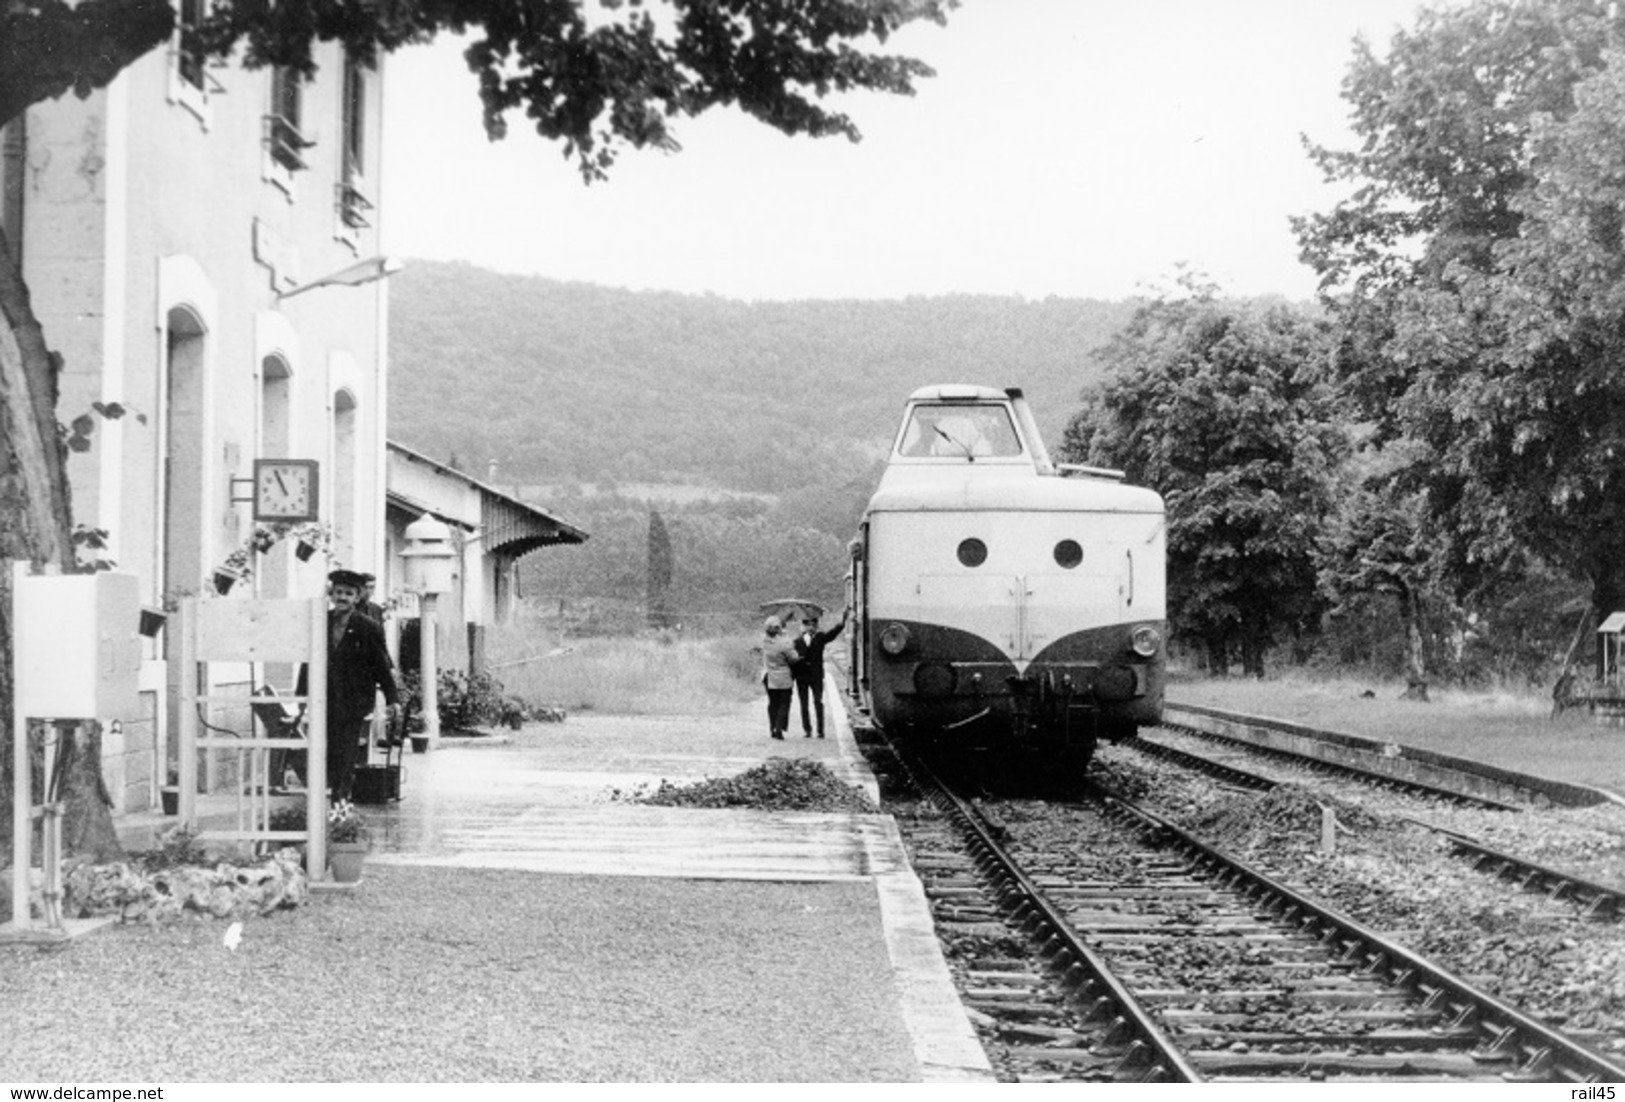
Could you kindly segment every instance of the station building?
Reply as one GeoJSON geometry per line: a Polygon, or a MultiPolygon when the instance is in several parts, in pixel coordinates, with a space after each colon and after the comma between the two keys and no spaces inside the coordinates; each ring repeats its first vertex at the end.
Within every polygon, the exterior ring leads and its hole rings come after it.
{"type": "MultiPolygon", "coordinates": [[[[171,609],[184,597],[310,597],[323,593],[327,571],[338,565],[379,575],[379,597],[400,591],[399,517],[387,519],[388,277],[398,265],[382,256],[381,142],[386,56],[365,63],[331,42],[316,45],[317,73],[306,80],[287,70],[201,62],[182,49],[180,28],[171,43],[133,63],[103,90],[37,105],[0,133],[0,220],[17,255],[48,345],[63,357],[58,417],[65,425],[87,416],[89,448],[68,458],[75,522],[106,533],[106,548],[92,552],[137,577],[143,605],[171,609]],[[256,516],[255,461],[289,460],[313,474],[308,517],[291,501],[285,519],[256,516]],[[298,536],[308,536],[318,552],[303,558],[298,536]]],[[[180,674],[169,629],[142,640],[140,714],[103,718],[104,771],[115,814],[147,809],[174,763],[173,717],[180,674]]],[[[486,521],[512,513],[529,547],[581,535],[532,509],[485,507],[486,521]]],[[[291,678],[291,671],[244,669],[218,675],[242,689],[291,678]]],[[[479,528],[479,505],[462,518],[465,534],[479,528]]]]}

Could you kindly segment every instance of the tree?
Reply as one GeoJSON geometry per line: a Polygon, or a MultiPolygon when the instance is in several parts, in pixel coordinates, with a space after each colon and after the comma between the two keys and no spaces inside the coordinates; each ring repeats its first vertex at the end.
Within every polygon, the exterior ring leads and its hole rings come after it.
{"type": "Polygon", "coordinates": [[[1511,573],[1547,565],[1589,580],[1597,613],[1625,606],[1625,564],[1614,551],[1625,537],[1624,389],[1617,374],[1625,309],[1617,292],[1622,271],[1620,117],[1624,105],[1618,56],[1611,48],[1618,17],[1588,0],[1554,0],[1534,6],[1509,0],[1482,0],[1455,10],[1421,12],[1415,32],[1398,34],[1382,60],[1361,43],[1344,88],[1362,144],[1356,152],[1311,151],[1331,178],[1356,186],[1350,199],[1297,225],[1305,259],[1314,265],[1340,322],[1339,372],[1384,441],[1408,438],[1419,461],[1402,478],[1422,492],[1430,529],[1440,534],[1445,583],[1459,595],[1485,590],[1511,573]]]}
{"type": "Polygon", "coordinates": [[[1341,151],[1310,143],[1307,150],[1329,181],[1349,185],[1352,193],[1328,212],[1294,220],[1305,260],[1319,273],[1324,289],[1352,291],[1360,302],[1396,287],[1445,282],[1452,264],[1485,271],[1492,265],[1494,244],[1516,234],[1522,217],[1513,202],[1530,181],[1524,140],[1537,113],[1563,117],[1571,110],[1573,85],[1597,68],[1614,25],[1605,5],[1589,0],[1477,0],[1469,5],[1420,9],[1414,32],[1398,31],[1381,58],[1360,38],[1342,88],[1360,148],[1341,151]]]}
{"type": "MultiPolygon", "coordinates": [[[[719,107],[732,107],[789,135],[861,137],[851,118],[817,103],[831,92],[867,90],[907,94],[932,71],[918,60],[873,51],[902,25],[924,18],[941,23],[958,0],[662,0],[602,0],[592,9],[573,0],[408,0],[394,5],[294,0],[214,0],[203,20],[184,29],[180,48],[198,62],[240,54],[247,66],[280,65],[311,74],[313,43],[337,41],[361,58],[426,40],[441,31],[477,32],[464,57],[477,79],[490,137],[505,136],[509,112],[521,109],[543,138],[560,141],[587,181],[603,179],[624,147],[676,149],[672,121],[719,107]]],[[[35,317],[9,243],[0,237],[0,516],[0,558],[71,567],[72,517],[56,410],[60,365],[35,317]]],[[[68,91],[87,96],[136,60],[167,42],[176,27],[171,0],[12,0],[0,8],[0,126],[68,91]]],[[[10,768],[10,573],[0,572],[0,760],[10,768]]],[[[101,836],[112,833],[103,807],[101,836]]],[[[10,814],[0,816],[0,831],[10,830],[10,814]]]]}
{"type": "Polygon", "coordinates": [[[671,626],[670,593],[673,569],[673,555],[671,539],[658,511],[651,510],[649,515],[646,584],[646,610],[649,627],[662,628],[671,626]]]}
{"type": "Polygon", "coordinates": [[[1285,630],[1304,631],[1317,610],[1314,537],[1329,507],[1332,471],[1345,448],[1326,374],[1328,345],[1323,326],[1282,307],[1254,310],[1213,298],[1211,288],[1186,284],[1190,297],[1149,301],[1104,352],[1111,376],[1069,423],[1060,451],[1065,459],[1122,468],[1130,479],[1163,493],[1168,515],[1169,618],[1180,634],[1204,644],[1211,670],[1222,674],[1237,657],[1248,675],[1263,676],[1266,651],[1285,630]]]}
{"type": "Polygon", "coordinates": [[[1340,496],[1319,547],[1318,567],[1323,591],[1332,604],[1331,614],[1336,616],[1353,596],[1374,593],[1390,594],[1397,603],[1404,642],[1407,699],[1428,700],[1429,674],[1425,640],[1424,598],[1436,589],[1440,567],[1436,546],[1430,535],[1425,498],[1420,492],[1405,493],[1393,480],[1378,475],[1340,496]]]}

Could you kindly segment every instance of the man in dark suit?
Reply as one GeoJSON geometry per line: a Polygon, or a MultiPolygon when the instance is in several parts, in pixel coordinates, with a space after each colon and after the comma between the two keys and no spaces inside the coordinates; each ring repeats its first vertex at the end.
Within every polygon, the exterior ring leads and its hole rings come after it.
{"type": "Polygon", "coordinates": [[[362,593],[356,605],[357,611],[365,615],[382,626],[384,619],[383,607],[374,600],[375,575],[363,572],[359,574],[363,583],[362,593]]]}
{"type": "MultiPolygon", "coordinates": [[[[327,682],[327,774],[329,791],[333,799],[350,800],[353,778],[368,727],[367,718],[375,706],[375,693],[383,692],[390,721],[394,720],[399,709],[398,690],[381,626],[356,609],[365,587],[362,574],[342,569],[329,573],[329,648],[327,682]]],[[[308,670],[301,670],[297,693],[306,693],[308,670]]]]}
{"type": "Polygon", "coordinates": [[[810,693],[813,701],[818,738],[825,738],[824,706],[822,701],[824,674],[824,653],[826,645],[840,634],[850,613],[849,609],[843,611],[841,621],[824,633],[818,630],[819,616],[810,612],[803,615],[803,631],[793,642],[799,659],[793,668],[796,689],[804,731],[804,737],[812,737],[813,725],[809,712],[808,698],[810,693]]]}

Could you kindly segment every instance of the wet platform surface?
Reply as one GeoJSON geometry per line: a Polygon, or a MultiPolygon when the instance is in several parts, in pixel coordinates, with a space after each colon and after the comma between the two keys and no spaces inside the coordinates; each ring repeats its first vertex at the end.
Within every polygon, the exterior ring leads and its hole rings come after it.
{"type": "MultiPolygon", "coordinates": [[[[663,807],[632,802],[665,782],[678,786],[738,775],[775,757],[815,759],[878,802],[877,789],[838,707],[831,710],[829,739],[768,739],[763,705],[759,701],[707,717],[570,716],[563,724],[537,724],[491,739],[446,741],[426,754],[405,754],[401,801],[362,807],[373,834],[368,866],[446,867],[594,877],[656,877],[682,880],[805,883],[869,880],[876,888],[867,906],[850,914],[831,913],[823,941],[782,947],[804,967],[827,968],[830,946],[852,939],[879,938],[890,961],[899,1025],[911,1040],[922,1081],[991,1082],[993,1075],[948,974],[922,888],[908,863],[896,825],[889,815],[663,807]]],[[[690,923],[728,924],[734,916],[709,910],[685,916],[690,923]]],[[[120,825],[128,846],[155,824],[133,821],[120,825]]],[[[807,1012],[841,1014],[834,1006],[807,1012]]]]}
{"type": "Polygon", "coordinates": [[[755,708],[713,718],[573,717],[560,726],[533,725],[512,736],[512,742],[448,741],[426,754],[407,754],[401,801],[365,809],[374,833],[370,862],[512,869],[553,873],[799,881],[860,878],[907,869],[888,816],[651,806],[634,803],[636,795],[654,791],[662,781],[678,786],[737,775],[774,757],[819,759],[841,779],[874,795],[874,782],[848,740],[844,724],[835,738],[773,741],[754,734],[755,708]]]}

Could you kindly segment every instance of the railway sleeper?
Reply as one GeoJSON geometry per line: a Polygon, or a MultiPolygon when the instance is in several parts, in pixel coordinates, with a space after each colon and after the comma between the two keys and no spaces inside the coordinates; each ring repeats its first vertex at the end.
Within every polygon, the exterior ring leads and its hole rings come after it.
{"type": "Polygon", "coordinates": [[[1331,1076],[1378,1076],[1389,1078],[1422,1074],[1466,1081],[1504,1081],[1498,1074],[1489,1074],[1468,1056],[1450,1053],[1350,1054],[1321,1053],[1310,1056],[1299,1054],[1246,1053],[1241,1054],[1195,1052],[1190,1054],[1192,1061],[1213,1079],[1218,1076],[1301,1075],[1316,1068],[1331,1076]]]}
{"type": "Polygon", "coordinates": [[[1121,1056],[1115,1054],[1103,1055],[1086,1046],[1025,1046],[1011,1045],[1006,1051],[1029,1064],[1040,1065],[1047,1063],[1068,1064],[1074,1070],[1080,1067],[1092,1067],[1107,1071],[1117,1066],[1121,1060],[1121,1056]]]}
{"type": "MultiPolygon", "coordinates": [[[[1318,1049],[1346,1049],[1358,1047],[1399,1048],[1432,1051],[1440,1048],[1442,1040],[1451,1039],[1430,1029],[1358,1031],[1337,1032],[1309,1031],[1214,1030],[1197,1028],[1179,1028],[1173,1033],[1183,1046],[1200,1046],[1226,1047],[1239,1043],[1255,1046],[1312,1046],[1318,1049]]],[[[1469,1043],[1472,1038],[1463,1034],[1458,1040],[1469,1043]]]]}
{"type": "Polygon", "coordinates": [[[1029,983],[1040,986],[1048,981],[1042,975],[1035,971],[998,970],[982,968],[973,963],[967,967],[967,976],[979,982],[1008,985],[1029,983]]]}
{"type": "MultiPolygon", "coordinates": [[[[1249,979],[1258,984],[1257,990],[1262,996],[1293,1001],[1311,1000],[1321,997],[1323,992],[1353,993],[1374,993],[1374,989],[1370,982],[1355,977],[1329,976],[1318,970],[1271,966],[1252,968],[1249,979]]],[[[1114,962],[1113,972],[1122,980],[1138,985],[1164,986],[1172,979],[1153,961],[1143,962],[1114,962]]]]}
{"type": "Polygon", "coordinates": [[[1287,992],[1277,989],[1265,988],[1193,991],[1188,989],[1135,988],[1135,994],[1143,1003],[1161,1006],[1177,1003],[1210,1003],[1216,1001],[1283,1001],[1289,1006],[1303,1009],[1402,1006],[1410,1002],[1410,997],[1403,992],[1388,990],[1381,991],[1359,990],[1303,989],[1287,992]]]}
{"type": "MultiPolygon", "coordinates": [[[[1377,1033],[1384,1029],[1427,1029],[1429,1033],[1438,1036],[1457,1036],[1478,1040],[1479,1034],[1471,1027],[1437,1030],[1430,1026],[1430,1017],[1405,1008],[1375,1009],[1343,1008],[1330,1021],[1362,1033],[1377,1033]]],[[[1204,1026],[1214,1027],[1213,1032],[1245,1032],[1245,1027],[1257,1021],[1257,1015],[1208,1009],[1165,1007],[1158,1014],[1171,1028],[1181,1032],[1202,1030],[1204,1026]],[[1218,1028],[1226,1026],[1242,1028],[1226,1030],[1218,1028]]],[[[1330,1024],[1325,1019],[1316,1020],[1316,1029],[1330,1024]]]]}
{"type": "Polygon", "coordinates": [[[1053,1003],[1030,1001],[1026,1002],[965,998],[961,1000],[966,1006],[998,1022],[1007,1019],[1026,1021],[1060,1021],[1065,1019],[1067,1011],[1053,1003]]]}
{"type": "Polygon", "coordinates": [[[1194,921],[1183,919],[1177,912],[1136,914],[1102,910],[1074,911],[1069,909],[1065,917],[1081,932],[1109,932],[1115,930],[1134,932],[1146,929],[1156,930],[1165,937],[1238,938],[1262,938],[1272,935],[1283,940],[1292,935],[1253,920],[1236,917],[1227,921],[1215,917],[1194,921]]]}
{"type": "MultiPolygon", "coordinates": [[[[1242,947],[1258,946],[1260,952],[1267,952],[1272,958],[1284,954],[1314,958],[1324,958],[1329,967],[1347,967],[1359,963],[1347,961],[1341,957],[1328,957],[1326,949],[1322,943],[1305,939],[1291,932],[1261,928],[1257,934],[1248,936],[1237,943],[1242,947]]],[[[1157,947],[1167,944],[1171,940],[1180,940],[1201,935],[1201,930],[1171,933],[1159,931],[1145,932],[1137,930],[1101,937],[1101,944],[1139,945],[1157,947]]]]}
{"type": "Polygon", "coordinates": [[[1017,987],[966,987],[962,993],[964,999],[999,1003],[1030,1000],[1036,995],[1042,994],[1043,983],[1036,983],[1027,986],[1017,987]]]}

